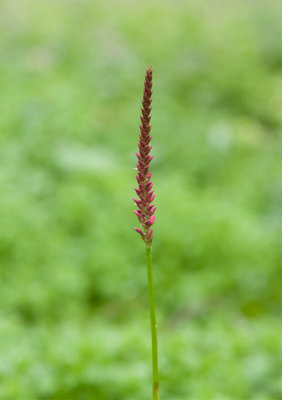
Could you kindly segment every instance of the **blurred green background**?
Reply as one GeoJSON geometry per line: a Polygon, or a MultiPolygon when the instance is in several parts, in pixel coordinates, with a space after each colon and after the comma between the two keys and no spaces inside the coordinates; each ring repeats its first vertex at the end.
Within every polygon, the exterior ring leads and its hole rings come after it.
{"type": "Polygon", "coordinates": [[[145,69],[153,65],[154,83],[152,128],[154,161],[152,165],[157,207],[153,253],[159,335],[161,400],[276,400],[282,398],[281,370],[280,311],[281,224],[282,30],[280,1],[222,1],[146,0],[142,1],[40,0],[2,0],[0,6],[0,91],[1,95],[0,110],[0,222],[0,400],[145,400],[151,398],[151,355],[146,273],[143,244],[132,228],[136,223],[133,201],[139,116],[145,69]]]}

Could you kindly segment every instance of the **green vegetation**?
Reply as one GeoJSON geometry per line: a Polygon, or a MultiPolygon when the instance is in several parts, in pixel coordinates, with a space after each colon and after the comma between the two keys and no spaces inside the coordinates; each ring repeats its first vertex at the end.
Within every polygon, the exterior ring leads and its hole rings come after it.
{"type": "Polygon", "coordinates": [[[148,400],[151,395],[151,353],[146,270],[143,245],[132,227],[137,223],[132,200],[133,192],[141,95],[145,69],[152,63],[154,70],[153,155],[152,167],[157,207],[153,252],[159,334],[161,400],[279,400],[282,394],[279,350],[281,297],[278,271],[281,266],[281,221],[282,33],[280,1],[259,2],[146,0],[142,2],[74,0],[49,1],[23,0],[17,2],[2,0],[0,6],[0,94],[0,222],[0,400],[148,400]]]}

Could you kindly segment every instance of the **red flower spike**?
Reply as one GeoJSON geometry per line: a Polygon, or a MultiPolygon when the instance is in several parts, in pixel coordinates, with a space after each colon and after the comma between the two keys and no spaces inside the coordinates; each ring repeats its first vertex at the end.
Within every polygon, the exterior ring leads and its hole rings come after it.
{"type": "Polygon", "coordinates": [[[136,154],[138,161],[137,166],[138,174],[136,178],[138,183],[138,188],[135,190],[140,200],[136,199],[133,199],[139,209],[134,211],[141,225],[141,228],[134,228],[141,236],[147,246],[150,247],[152,242],[153,232],[150,228],[154,224],[155,218],[153,215],[156,209],[155,205],[151,204],[155,197],[155,195],[152,189],[153,184],[150,180],[152,173],[149,171],[150,163],[154,157],[149,154],[152,148],[149,144],[152,138],[150,135],[151,127],[150,122],[151,118],[150,114],[151,110],[152,92],[152,69],[150,66],[146,72],[141,110],[142,114],[140,118],[141,119],[139,140],[138,147],[140,152],[136,154]]]}

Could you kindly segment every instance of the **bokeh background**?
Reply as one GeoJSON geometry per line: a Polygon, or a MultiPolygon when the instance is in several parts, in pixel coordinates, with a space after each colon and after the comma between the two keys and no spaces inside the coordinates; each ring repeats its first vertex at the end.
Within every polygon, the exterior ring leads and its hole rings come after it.
{"type": "Polygon", "coordinates": [[[278,0],[259,1],[145,0],[141,2],[120,0],[18,0],[2,0],[0,7],[0,94],[0,180],[1,184],[0,201],[0,400],[145,400],[151,397],[151,355],[144,245],[132,228],[136,223],[133,201],[139,116],[145,70],[151,64],[154,70],[153,123],[153,175],[158,205],[153,252],[159,335],[161,398],[173,400],[277,400],[282,398],[280,344],[281,287],[278,272],[281,265],[281,227],[282,25],[282,3],[278,0]]]}

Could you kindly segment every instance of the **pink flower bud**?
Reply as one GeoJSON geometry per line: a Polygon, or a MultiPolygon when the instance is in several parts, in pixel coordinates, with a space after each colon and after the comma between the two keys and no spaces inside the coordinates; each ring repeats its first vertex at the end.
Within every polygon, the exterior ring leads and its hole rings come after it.
{"type": "Polygon", "coordinates": [[[156,205],[153,204],[151,204],[147,206],[147,212],[151,212],[152,208],[156,205]]]}
{"type": "Polygon", "coordinates": [[[142,239],[146,238],[145,237],[145,236],[141,229],[139,228],[134,227],[133,229],[141,235],[142,239]]]}
{"type": "Polygon", "coordinates": [[[156,195],[154,194],[153,193],[149,199],[150,204],[154,199],[156,195]]]}
{"type": "Polygon", "coordinates": [[[153,225],[155,220],[155,216],[151,216],[146,222],[145,220],[145,224],[148,226],[152,226],[153,225]]]}
{"type": "Polygon", "coordinates": [[[141,205],[141,200],[139,200],[135,198],[133,198],[133,201],[136,203],[137,207],[140,203],[141,205]]]}
{"type": "Polygon", "coordinates": [[[149,191],[150,191],[153,185],[153,183],[151,182],[147,182],[145,185],[145,189],[149,191]]]}
{"type": "Polygon", "coordinates": [[[154,192],[155,191],[151,191],[147,193],[146,198],[146,202],[147,200],[150,204],[151,203],[150,199],[154,192]]]}
{"type": "Polygon", "coordinates": [[[152,240],[153,232],[153,229],[151,229],[148,234],[147,237],[149,244],[152,240]]]}
{"type": "Polygon", "coordinates": [[[158,207],[153,207],[149,212],[147,207],[148,214],[150,215],[150,216],[154,214],[157,208],[158,207]]]}

